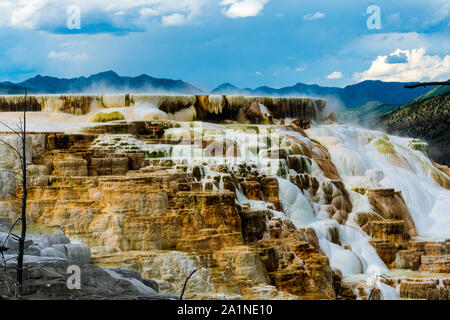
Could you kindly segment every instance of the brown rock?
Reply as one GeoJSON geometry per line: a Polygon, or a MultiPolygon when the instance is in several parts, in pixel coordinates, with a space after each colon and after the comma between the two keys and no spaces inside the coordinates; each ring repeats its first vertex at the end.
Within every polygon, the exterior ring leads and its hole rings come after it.
{"type": "Polygon", "coordinates": [[[240,184],[242,188],[244,195],[250,200],[261,200],[261,186],[259,182],[257,181],[242,181],[240,184]]]}
{"type": "Polygon", "coordinates": [[[292,125],[297,126],[304,130],[309,129],[310,127],[310,122],[299,118],[295,120],[290,123],[292,125]]]}
{"type": "Polygon", "coordinates": [[[264,117],[262,113],[259,105],[258,102],[254,101],[246,110],[245,112],[246,116],[250,119],[258,118],[262,118],[264,117]]]}
{"type": "Polygon", "coordinates": [[[302,190],[307,190],[312,187],[311,184],[311,179],[312,177],[307,174],[297,174],[295,175],[290,175],[290,181],[297,186],[302,190]]]}
{"type": "Polygon", "coordinates": [[[417,231],[415,225],[408,208],[400,192],[395,192],[395,190],[386,188],[387,189],[369,189],[367,193],[370,203],[374,209],[376,213],[380,214],[383,218],[388,219],[397,219],[404,220],[406,225],[406,230],[410,236],[417,236],[417,231]]]}
{"type": "Polygon", "coordinates": [[[380,220],[376,221],[369,221],[362,229],[371,237],[375,239],[386,240],[396,244],[404,244],[410,239],[409,235],[406,231],[405,222],[402,220],[380,220]]]}
{"type": "Polygon", "coordinates": [[[447,254],[447,248],[444,242],[429,242],[424,245],[424,249],[425,255],[443,255],[447,254]]]}
{"type": "Polygon", "coordinates": [[[306,242],[298,242],[296,241],[286,244],[286,240],[280,240],[276,242],[269,240],[260,240],[259,243],[262,247],[258,247],[258,251],[269,275],[272,284],[280,290],[299,295],[304,295],[310,293],[319,293],[329,298],[335,296],[333,285],[333,273],[328,263],[328,259],[324,256],[320,255],[317,250],[306,242]],[[269,247],[269,243],[274,244],[269,247]]]}
{"type": "Polygon", "coordinates": [[[339,295],[341,290],[343,277],[342,272],[338,269],[333,269],[333,288],[335,292],[336,297],[337,296],[339,295]]]}
{"type": "Polygon", "coordinates": [[[124,123],[125,122],[115,123],[108,123],[97,125],[94,127],[85,128],[83,131],[87,134],[129,134],[135,135],[142,138],[151,139],[161,139],[164,134],[164,128],[162,124],[158,123],[154,123],[147,121],[131,121],[124,123]]]}
{"type": "Polygon", "coordinates": [[[325,122],[328,123],[337,123],[338,121],[336,114],[333,112],[332,112],[326,117],[325,122]]]}
{"type": "Polygon", "coordinates": [[[339,175],[336,167],[331,160],[327,159],[320,159],[314,156],[313,157],[314,161],[315,161],[323,172],[324,176],[332,180],[339,180],[341,179],[340,175],[339,175]]]}
{"type": "Polygon", "coordinates": [[[348,283],[342,283],[340,289],[339,293],[339,297],[346,300],[356,300],[357,298],[352,285],[348,283]]]}
{"type": "Polygon", "coordinates": [[[60,160],[54,160],[53,163],[54,170],[54,174],[60,176],[87,176],[88,174],[87,161],[83,159],[69,156],[64,159],[60,160]]]}
{"type": "Polygon", "coordinates": [[[297,173],[302,174],[306,174],[310,173],[311,163],[311,159],[301,155],[289,155],[288,158],[288,165],[290,169],[294,169],[297,173]]]}
{"type": "Polygon", "coordinates": [[[437,273],[450,273],[450,254],[446,254],[448,255],[426,255],[421,257],[421,262],[422,270],[425,271],[437,273]]]}
{"type": "Polygon", "coordinates": [[[84,149],[88,148],[91,144],[97,137],[97,135],[87,134],[72,134],[54,133],[46,134],[46,140],[47,140],[46,144],[49,150],[62,149],[62,150],[79,149],[84,149]]]}
{"type": "Polygon", "coordinates": [[[425,241],[418,241],[410,240],[408,244],[408,249],[414,249],[419,252],[421,252],[421,254],[425,254],[425,245],[428,243],[425,241]]]}
{"type": "Polygon", "coordinates": [[[270,212],[266,210],[247,209],[240,212],[240,215],[242,223],[242,232],[245,243],[254,242],[262,239],[268,228],[268,217],[271,216],[270,212]]]}
{"type": "Polygon", "coordinates": [[[94,168],[97,175],[125,175],[128,170],[128,158],[126,157],[124,158],[95,158],[91,159],[91,166],[94,168]]]}
{"type": "Polygon", "coordinates": [[[400,282],[400,295],[402,298],[413,299],[439,300],[448,300],[448,296],[450,287],[449,284],[443,286],[439,285],[439,280],[415,279],[407,279],[400,282]]]}
{"type": "Polygon", "coordinates": [[[382,218],[377,214],[373,212],[356,212],[355,215],[355,220],[361,228],[365,225],[370,221],[376,221],[384,219],[382,218]]]}
{"type": "Polygon", "coordinates": [[[135,153],[130,153],[124,154],[127,156],[128,160],[129,170],[138,170],[144,167],[144,163],[145,155],[143,152],[137,152],[135,153]]]}
{"type": "Polygon", "coordinates": [[[332,218],[339,222],[340,224],[345,223],[348,217],[348,213],[352,211],[352,205],[349,194],[341,180],[334,180],[330,181],[322,181],[322,189],[321,204],[330,205],[334,208],[331,213],[332,213],[332,218]]]}
{"type": "Polygon", "coordinates": [[[279,190],[278,181],[276,178],[272,177],[264,177],[266,178],[262,178],[260,183],[261,185],[261,191],[266,202],[272,202],[275,206],[278,211],[282,210],[281,201],[280,203],[279,194],[279,190]]]}
{"type": "Polygon", "coordinates": [[[440,170],[448,176],[450,176],[450,168],[448,166],[442,165],[439,164],[435,162],[431,159],[432,163],[436,168],[440,170]]]}
{"type": "Polygon", "coordinates": [[[395,267],[401,269],[405,269],[418,270],[420,267],[421,253],[413,249],[409,250],[399,250],[397,253],[395,263],[395,267]]]}
{"type": "Polygon", "coordinates": [[[370,239],[370,244],[374,247],[377,252],[379,256],[387,266],[389,266],[394,262],[396,258],[397,248],[394,243],[390,242],[391,241],[384,240],[370,239]]]}

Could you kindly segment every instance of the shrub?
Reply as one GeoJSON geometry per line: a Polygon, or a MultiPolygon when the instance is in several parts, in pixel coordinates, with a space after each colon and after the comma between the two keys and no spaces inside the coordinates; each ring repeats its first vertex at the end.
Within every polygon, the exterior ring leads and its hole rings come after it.
{"type": "Polygon", "coordinates": [[[108,122],[118,120],[125,120],[125,118],[123,114],[117,111],[113,111],[115,112],[105,113],[97,113],[91,120],[91,122],[108,122]]]}

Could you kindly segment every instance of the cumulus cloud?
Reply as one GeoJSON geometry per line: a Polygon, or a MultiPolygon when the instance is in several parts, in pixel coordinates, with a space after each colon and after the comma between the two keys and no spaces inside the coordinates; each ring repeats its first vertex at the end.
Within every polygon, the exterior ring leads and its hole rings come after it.
{"type": "Polygon", "coordinates": [[[170,15],[162,17],[162,24],[166,26],[180,26],[186,23],[186,18],[184,15],[177,13],[175,13],[170,15]]]}
{"type": "Polygon", "coordinates": [[[150,17],[157,16],[161,13],[157,10],[152,8],[145,7],[141,9],[140,10],[139,12],[142,19],[143,17],[144,19],[150,17]]]}
{"type": "Polygon", "coordinates": [[[373,61],[369,69],[363,72],[354,74],[354,78],[359,81],[368,80],[378,80],[392,82],[411,82],[428,80],[433,81],[433,80],[442,81],[446,80],[450,78],[450,54],[442,58],[437,55],[427,55],[425,48],[418,48],[420,49],[404,50],[398,49],[389,55],[379,56],[373,61]],[[392,57],[402,57],[406,56],[406,61],[402,62],[392,63],[392,57]]]}
{"type": "Polygon", "coordinates": [[[307,14],[303,16],[303,19],[306,20],[315,20],[324,18],[326,15],[324,13],[318,12],[313,13],[315,14],[307,14]]]}
{"type": "Polygon", "coordinates": [[[343,77],[343,76],[342,72],[336,71],[334,72],[333,72],[326,77],[326,79],[339,79],[343,77]]]}
{"type": "Polygon", "coordinates": [[[49,59],[64,61],[76,61],[85,60],[89,58],[89,57],[86,53],[74,54],[70,52],[64,51],[59,52],[51,51],[48,56],[49,59]]]}
{"type": "Polygon", "coordinates": [[[230,18],[237,18],[250,17],[258,15],[263,9],[268,0],[222,0],[221,5],[226,7],[223,10],[224,15],[230,18]]]}
{"type": "Polygon", "coordinates": [[[140,31],[144,30],[149,20],[160,19],[161,23],[167,25],[179,25],[191,22],[203,12],[203,8],[208,4],[208,0],[24,0],[20,1],[14,0],[0,0],[0,27],[11,27],[23,29],[42,30],[57,33],[71,32],[66,28],[66,21],[68,17],[67,7],[74,4],[80,8],[82,23],[82,28],[75,32],[102,33],[100,32],[140,31]]]}

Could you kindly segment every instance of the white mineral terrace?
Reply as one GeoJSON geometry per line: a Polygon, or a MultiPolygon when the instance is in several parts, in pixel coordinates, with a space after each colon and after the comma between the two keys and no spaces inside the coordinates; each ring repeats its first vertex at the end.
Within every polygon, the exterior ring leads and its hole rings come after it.
{"type": "MultiPolygon", "coordinates": [[[[352,190],[352,188],[393,188],[397,191],[401,191],[415,224],[420,238],[431,239],[450,238],[450,191],[438,185],[432,176],[436,175],[443,179],[450,178],[435,168],[425,154],[410,145],[411,139],[387,135],[381,132],[345,125],[313,124],[306,132],[310,138],[306,138],[297,132],[289,131],[278,125],[215,124],[203,122],[191,122],[196,112],[193,107],[170,114],[160,110],[150,102],[140,102],[131,107],[115,107],[121,103],[112,103],[107,112],[119,111],[124,115],[125,121],[144,120],[174,120],[180,125],[165,131],[165,138],[170,139],[176,136],[197,136],[215,141],[232,141],[240,148],[236,157],[211,157],[200,147],[188,144],[167,145],[157,145],[138,140],[130,135],[120,135],[123,145],[158,154],[158,158],[171,160],[176,164],[201,165],[204,172],[203,184],[213,180],[215,175],[222,175],[209,169],[211,165],[223,164],[236,171],[241,163],[253,165],[261,172],[278,178],[281,202],[285,212],[278,212],[270,202],[247,200],[239,186],[236,191],[237,200],[241,206],[254,208],[263,207],[272,211],[276,216],[291,220],[296,227],[312,227],[316,231],[321,249],[328,256],[331,266],[340,270],[347,277],[370,277],[374,274],[389,273],[388,269],[369,242],[369,237],[354,220],[355,212],[372,211],[368,197],[352,190]],[[292,173],[284,159],[273,159],[262,157],[262,153],[277,147],[288,148],[286,136],[294,136],[309,146],[313,146],[311,139],[317,140],[328,149],[332,160],[349,191],[353,208],[344,226],[329,218],[321,201],[314,201],[307,190],[302,191],[288,179],[292,173]],[[330,227],[338,229],[341,246],[330,241],[330,227]],[[389,148],[401,161],[401,165],[395,163],[382,152],[382,148],[389,148]],[[347,244],[352,250],[343,249],[347,244]]],[[[32,132],[58,132],[75,133],[86,127],[96,125],[89,120],[103,108],[92,108],[86,115],[75,115],[52,111],[52,107],[43,112],[30,112],[27,116],[27,129],[32,132]]],[[[328,180],[315,161],[305,161],[306,170],[320,181],[328,180]]],[[[114,144],[114,135],[100,135],[93,146],[104,144],[120,149],[120,144],[114,144]]],[[[379,282],[379,287],[385,299],[398,299],[398,293],[392,288],[379,282]]],[[[16,124],[20,112],[1,113],[1,120],[10,125],[16,124]]],[[[1,155],[7,151],[4,147],[0,147],[1,155]]],[[[312,152],[321,153],[317,148],[312,152]]],[[[324,193],[320,188],[318,194],[324,193]]],[[[223,189],[223,183],[218,187],[223,189]]]]}

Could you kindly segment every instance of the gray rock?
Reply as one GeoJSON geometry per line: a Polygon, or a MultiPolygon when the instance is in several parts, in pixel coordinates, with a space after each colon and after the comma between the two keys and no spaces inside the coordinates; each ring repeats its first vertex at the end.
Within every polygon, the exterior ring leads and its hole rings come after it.
{"type": "Polygon", "coordinates": [[[28,239],[33,241],[33,243],[38,245],[39,247],[43,248],[50,247],[57,244],[70,244],[70,240],[62,231],[58,231],[60,232],[50,235],[30,235],[26,237],[28,239]]]}
{"type": "Polygon", "coordinates": [[[9,219],[5,217],[0,217],[0,232],[8,233],[12,225],[9,219]]]}
{"type": "Polygon", "coordinates": [[[15,175],[7,169],[0,167],[0,200],[10,199],[12,197],[11,196],[15,195],[16,187],[16,182],[15,175]]]}
{"type": "MultiPolygon", "coordinates": [[[[8,248],[11,250],[18,250],[19,248],[19,242],[16,240],[10,235],[8,237],[8,233],[6,232],[0,232],[0,244],[3,245],[3,244],[8,248]]],[[[24,243],[24,248],[26,249],[33,244],[33,241],[27,239],[24,243]]]]}
{"type": "Polygon", "coordinates": [[[40,254],[43,257],[56,257],[64,259],[67,259],[67,256],[63,253],[59,251],[52,247],[49,247],[41,249],[40,254]]]}
{"type": "Polygon", "coordinates": [[[114,271],[111,269],[104,269],[109,275],[116,279],[125,281],[132,285],[132,286],[136,288],[137,291],[143,294],[153,294],[157,293],[157,291],[150,287],[145,285],[142,281],[139,280],[132,274],[133,277],[127,277],[123,275],[123,272],[119,273],[117,270],[121,270],[119,269],[115,269],[116,271],[114,271]]]}
{"type": "Polygon", "coordinates": [[[27,255],[37,256],[41,256],[41,250],[38,246],[34,245],[32,245],[28,247],[28,248],[24,250],[24,254],[27,255]]]}
{"type": "MultiPolygon", "coordinates": [[[[71,274],[67,273],[68,267],[74,263],[68,260],[54,257],[32,256],[24,255],[24,284],[23,291],[24,299],[119,299],[123,300],[138,299],[158,300],[163,299],[178,299],[176,296],[159,294],[153,289],[138,280],[135,273],[113,269],[116,271],[106,271],[100,267],[89,264],[79,266],[81,273],[81,289],[69,289],[67,286],[67,279],[71,274]],[[128,277],[123,276],[122,274],[128,275],[128,277]]],[[[16,261],[7,261],[8,272],[0,272],[0,292],[1,298],[13,298],[14,292],[14,286],[16,273],[14,269],[16,265],[16,261]]],[[[6,255],[7,259],[12,256],[6,255]]]]}
{"type": "Polygon", "coordinates": [[[66,245],[64,244],[54,244],[56,245],[52,245],[52,249],[53,248],[60,252],[65,256],[67,257],[67,252],[66,245]]]}
{"type": "Polygon", "coordinates": [[[104,270],[109,270],[117,273],[126,278],[133,278],[143,283],[147,286],[153,289],[155,292],[159,292],[159,287],[158,283],[154,280],[146,279],[141,276],[138,272],[130,270],[117,268],[107,268],[104,270]]]}
{"type": "Polygon", "coordinates": [[[68,243],[70,244],[65,244],[65,246],[67,254],[67,258],[72,261],[73,261],[79,264],[89,264],[91,259],[91,254],[90,247],[84,244],[80,243],[68,243]]]}

